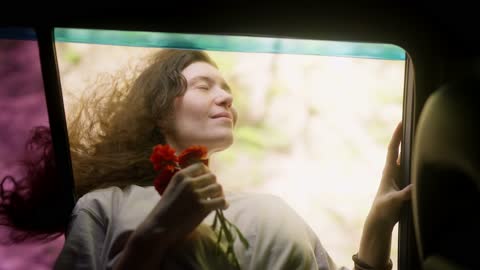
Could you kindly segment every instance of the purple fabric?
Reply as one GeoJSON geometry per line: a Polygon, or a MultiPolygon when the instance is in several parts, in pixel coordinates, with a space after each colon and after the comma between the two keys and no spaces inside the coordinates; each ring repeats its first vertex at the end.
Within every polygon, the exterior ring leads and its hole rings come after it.
{"type": "MultiPolygon", "coordinates": [[[[49,126],[40,66],[37,41],[0,40],[0,179],[7,174],[19,177],[14,161],[21,157],[31,128],[38,125],[49,126]]],[[[53,264],[63,245],[65,239],[61,237],[48,243],[39,243],[19,244],[11,246],[0,245],[0,270],[13,269],[17,270],[26,269],[51,269],[53,264]]],[[[8,233],[8,229],[0,227],[0,239],[4,239],[8,233]]]]}

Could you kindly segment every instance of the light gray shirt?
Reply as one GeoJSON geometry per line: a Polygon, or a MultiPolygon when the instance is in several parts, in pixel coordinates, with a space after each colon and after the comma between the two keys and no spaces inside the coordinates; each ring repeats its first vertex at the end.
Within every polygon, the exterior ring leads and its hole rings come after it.
{"type": "MultiPolygon", "coordinates": [[[[227,193],[226,197],[230,205],[224,212],[225,217],[238,227],[249,243],[249,248],[245,248],[239,240],[235,241],[234,250],[242,269],[313,269],[332,270],[337,268],[315,234],[307,224],[280,198],[272,195],[249,193],[227,193]]],[[[71,221],[67,232],[65,245],[56,262],[55,269],[87,269],[92,270],[111,269],[116,260],[120,257],[122,250],[129,236],[146,217],[161,198],[153,187],[142,187],[133,185],[126,188],[111,187],[90,192],[79,199],[73,211],[71,221]]],[[[164,258],[166,269],[200,269],[204,268],[211,269],[218,268],[208,263],[208,256],[212,254],[209,249],[208,241],[201,241],[197,239],[184,246],[184,250],[174,256],[164,258]],[[198,263],[199,258],[207,262],[198,263]],[[185,264],[190,266],[182,268],[185,264]]],[[[206,229],[212,224],[215,212],[212,212],[203,222],[199,231],[206,229]]]]}

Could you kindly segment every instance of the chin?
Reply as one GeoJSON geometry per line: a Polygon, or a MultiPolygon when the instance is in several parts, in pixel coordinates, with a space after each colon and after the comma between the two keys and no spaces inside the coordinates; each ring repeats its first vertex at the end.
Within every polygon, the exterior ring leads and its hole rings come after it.
{"type": "Polygon", "coordinates": [[[230,147],[233,143],[233,135],[231,135],[229,136],[223,137],[215,140],[215,144],[214,142],[211,147],[207,147],[210,149],[212,149],[212,152],[217,152],[225,150],[230,147]]]}

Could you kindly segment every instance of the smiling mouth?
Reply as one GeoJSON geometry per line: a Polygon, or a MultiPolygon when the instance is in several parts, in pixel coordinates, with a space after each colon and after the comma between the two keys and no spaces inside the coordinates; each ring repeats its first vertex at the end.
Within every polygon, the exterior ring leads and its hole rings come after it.
{"type": "Polygon", "coordinates": [[[227,112],[223,112],[212,116],[211,118],[214,119],[228,119],[232,120],[232,115],[227,112]]]}
{"type": "Polygon", "coordinates": [[[214,119],[219,119],[233,121],[230,117],[224,116],[218,116],[220,117],[211,118],[214,119]]]}

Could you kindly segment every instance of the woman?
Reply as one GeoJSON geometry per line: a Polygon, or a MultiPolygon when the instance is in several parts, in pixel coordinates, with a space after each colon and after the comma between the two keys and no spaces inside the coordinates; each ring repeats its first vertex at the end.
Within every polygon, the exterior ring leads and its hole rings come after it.
{"type": "MultiPolygon", "coordinates": [[[[237,118],[230,90],[213,61],[202,51],[162,50],[153,57],[153,61],[133,83],[115,83],[111,93],[81,102],[78,110],[69,121],[69,136],[77,191],[81,196],[73,212],[64,248],[57,261],[56,269],[183,269],[198,268],[215,269],[214,264],[209,264],[207,234],[204,224],[211,224],[213,210],[223,209],[227,218],[240,228],[250,245],[248,249],[236,243],[235,252],[242,269],[337,269],[316,236],[300,217],[280,199],[273,196],[244,194],[225,194],[221,185],[208,167],[199,163],[192,165],[177,172],[161,198],[151,185],[155,176],[149,157],[154,145],[168,143],[179,152],[191,145],[205,145],[209,150],[208,155],[228,148],[233,143],[233,128],[237,118]],[[204,257],[199,255],[205,248],[204,257]]],[[[410,187],[399,191],[395,184],[395,176],[398,170],[398,149],[401,139],[401,125],[398,126],[392,139],[381,184],[365,224],[358,256],[353,256],[358,269],[367,264],[377,269],[388,269],[391,234],[404,201],[410,199],[410,187]]]]}

